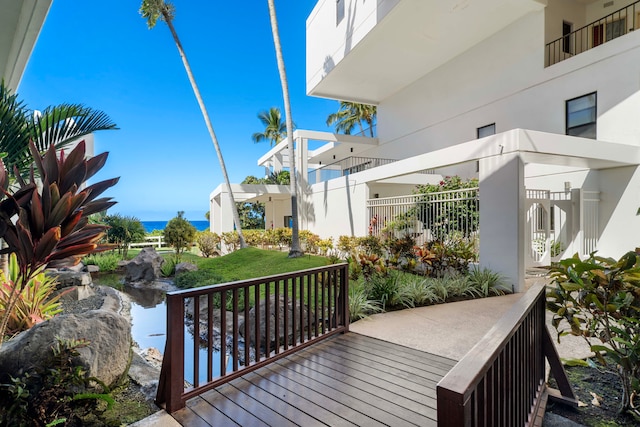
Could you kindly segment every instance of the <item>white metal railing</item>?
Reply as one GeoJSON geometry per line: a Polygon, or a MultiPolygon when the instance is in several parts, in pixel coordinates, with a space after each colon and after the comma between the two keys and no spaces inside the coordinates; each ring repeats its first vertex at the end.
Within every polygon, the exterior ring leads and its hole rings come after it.
{"type": "Polygon", "coordinates": [[[378,235],[385,233],[400,237],[408,235],[424,241],[439,239],[445,239],[455,232],[463,237],[469,237],[478,231],[479,223],[479,193],[477,187],[466,189],[374,199],[367,200],[367,206],[369,214],[369,234],[378,235]]]}
{"type": "Polygon", "coordinates": [[[599,214],[599,191],[583,191],[583,240],[582,244],[583,248],[583,254],[587,255],[597,249],[599,234],[599,214]]]}
{"type": "Polygon", "coordinates": [[[147,247],[151,247],[160,248],[165,247],[164,236],[146,236],[144,242],[131,243],[128,245],[129,249],[134,248],[147,247]]]}

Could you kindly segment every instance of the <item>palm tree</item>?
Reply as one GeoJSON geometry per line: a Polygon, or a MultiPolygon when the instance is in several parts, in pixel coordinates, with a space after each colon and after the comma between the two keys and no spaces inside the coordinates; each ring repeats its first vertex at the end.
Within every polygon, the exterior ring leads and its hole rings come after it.
{"type": "Polygon", "coordinates": [[[298,195],[293,135],[293,123],[291,115],[291,107],[286,72],[279,35],[277,19],[274,0],[268,0],[269,13],[278,67],[283,94],[285,113],[287,136],[289,141],[288,146],[290,170],[290,174],[292,225],[292,241],[289,253],[289,258],[299,257],[303,255],[300,244],[299,237],[298,206],[298,195]]]}
{"type": "Polygon", "coordinates": [[[224,160],[221,151],[219,144],[211,123],[210,119],[186,56],[172,22],[175,12],[174,5],[163,0],[143,0],[140,9],[141,16],[147,19],[147,24],[150,29],[154,28],[159,18],[165,22],[168,26],[180,55],[193,91],[198,103],[215,149],[221,168],[222,173],[226,184],[231,204],[233,217],[241,248],[245,248],[247,246],[243,235],[240,220],[224,160]]]}
{"type": "Polygon", "coordinates": [[[374,126],[376,119],[376,106],[364,104],[341,101],[339,111],[329,115],[326,122],[328,126],[335,124],[336,131],[349,135],[357,125],[362,135],[366,132],[362,122],[367,124],[370,136],[374,138],[374,126]]]}
{"type": "Polygon", "coordinates": [[[111,120],[104,112],[92,109],[79,104],[65,104],[47,107],[41,112],[35,112],[27,108],[26,104],[7,88],[2,80],[0,84],[0,151],[5,155],[3,159],[9,173],[14,174],[14,167],[18,169],[18,174],[22,176],[27,174],[33,159],[29,150],[29,142],[33,141],[38,151],[44,152],[52,145],[57,149],[61,149],[81,137],[100,130],[118,129],[111,120]]]}
{"type": "Polygon", "coordinates": [[[270,146],[274,146],[286,137],[286,124],[282,119],[280,109],[276,107],[272,107],[267,111],[261,111],[257,116],[258,118],[265,127],[264,132],[257,132],[252,135],[252,138],[255,143],[266,141],[270,141],[270,146]]]}

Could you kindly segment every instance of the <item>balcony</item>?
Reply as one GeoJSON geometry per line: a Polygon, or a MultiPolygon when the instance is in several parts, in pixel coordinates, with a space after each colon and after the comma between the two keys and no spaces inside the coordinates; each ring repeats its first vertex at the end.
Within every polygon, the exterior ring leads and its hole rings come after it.
{"type": "Polygon", "coordinates": [[[605,16],[587,24],[574,31],[568,31],[572,25],[563,20],[563,36],[556,39],[546,44],[545,53],[545,66],[547,67],[599,46],[631,32],[640,27],[640,1],[637,1],[627,6],[619,9],[605,16]]]}
{"type": "Polygon", "coordinates": [[[319,0],[307,21],[307,91],[309,95],[374,104],[378,104],[401,89],[466,51],[478,43],[530,13],[542,10],[547,0],[496,0],[448,2],[436,0],[383,0],[362,2],[354,0],[319,0]]]}

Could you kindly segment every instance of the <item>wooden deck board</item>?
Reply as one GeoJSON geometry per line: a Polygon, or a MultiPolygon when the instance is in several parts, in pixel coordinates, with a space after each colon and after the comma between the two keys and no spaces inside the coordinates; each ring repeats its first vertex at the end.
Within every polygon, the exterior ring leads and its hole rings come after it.
{"type": "Polygon", "coordinates": [[[356,334],[346,333],[323,341],[190,400],[185,408],[174,413],[173,417],[184,426],[230,425],[253,426],[267,425],[276,426],[386,426],[436,426],[436,402],[435,385],[455,363],[453,360],[356,334]]]}

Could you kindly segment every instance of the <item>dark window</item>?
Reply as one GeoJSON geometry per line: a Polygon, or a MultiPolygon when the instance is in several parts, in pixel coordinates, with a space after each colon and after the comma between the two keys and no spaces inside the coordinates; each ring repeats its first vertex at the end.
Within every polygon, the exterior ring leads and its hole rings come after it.
{"type": "Polygon", "coordinates": [[[495,123],[493,123],[488,125],[477,128],[477,139],[482,138],[488,136],[493,135],[497,132],[496,131],[495,123]]]}
{"type": "Polygon", "coordinates": [[[597,92],[589,94],[566,101],[566,133],[567,135],[596,139],[597,99],[597,92]]]}
{"type": "Polygon", "coordinates": [[[342,20],[343,20],[345,12],[345,1],[347,0],[336,0],[336,25],[339,25],[342,20]]]}
{"type": "MultiPolygon", "coordinates": [[[[492,135],[496,134],[496,130],[495,123],[494,123],[487,125],[477,128],[477,137],[478,139],[492,135]]],[[[480,171],[479,161],[476,161],[476,172],[480,171]]]]}
{"type": "Polygon", "coordinates": [[[564,21],[563,22],[562,27],[563,43],[562,41],[563,51],[565,53],[569,53],[569,54],[573,53],[571,45],[571,41],[572,25],[571,23],[564,21]]]}

